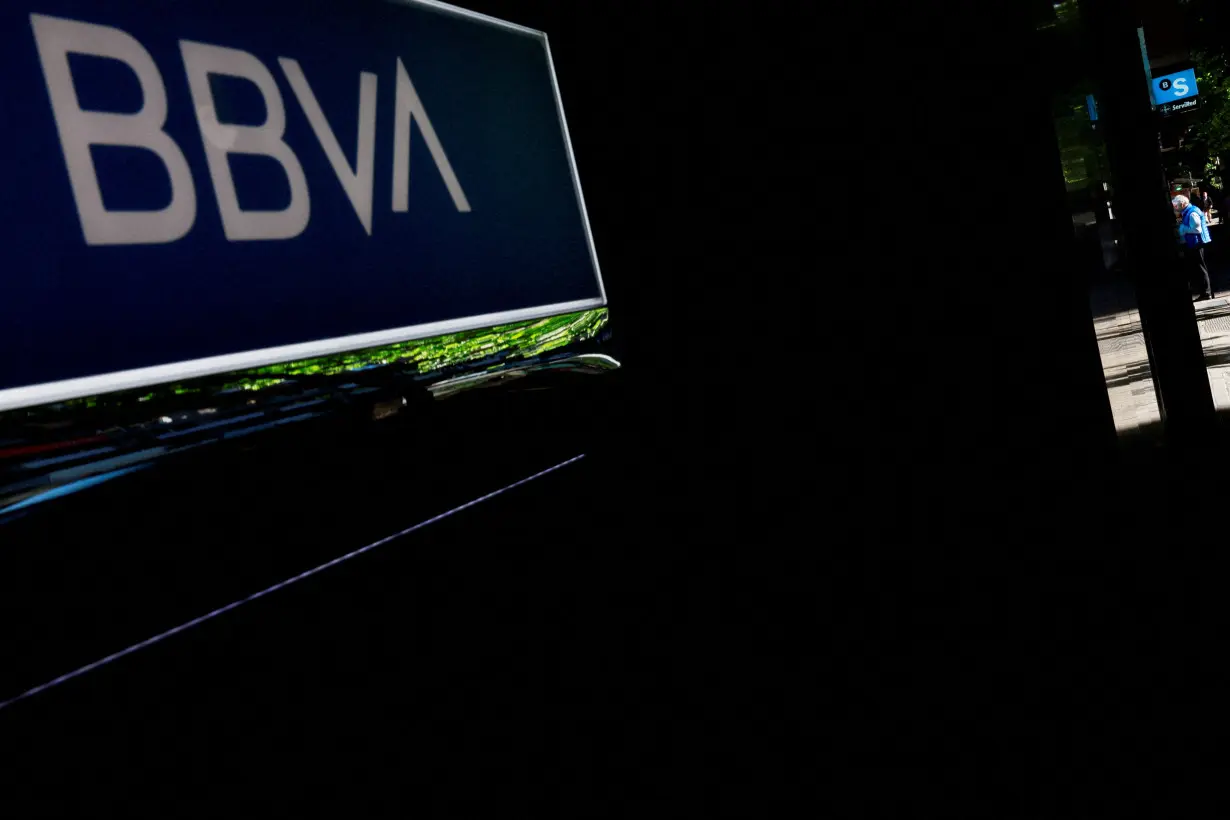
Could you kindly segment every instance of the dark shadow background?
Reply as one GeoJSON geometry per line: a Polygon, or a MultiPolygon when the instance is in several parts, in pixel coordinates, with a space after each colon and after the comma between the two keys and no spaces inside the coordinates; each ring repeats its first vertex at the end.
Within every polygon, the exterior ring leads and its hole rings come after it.
{"type": "Polygon", "coordinates": [[[1083,276],[1078,271],[1028,6],[892,7],[871,2],[829,17],[806,5],[552,4],[478,3],[472,7],[549,32],[625,370],[607,383],[538,404],[434,408],[432,460],[412,429],[384,440],[363,429],[327,431],[200,468],[188,494],[199,512],[114,488],[105,496],[133,522],[96,524],[98,533],[188,528],[246,546],[226,554],[265,556],[356,541],[414,523],[420,506],[401,501],[433,486],[426,507],[540,468],[582,445],[590,456],[580,465],[0,714],[23,795],[169,811],[240,793],[244,810],[303,802],[366,815],[375,804],[440,818],[517,811],[552,816],[708,816],[721,809],[775,816],[802,797],[827,801],[845,816],[884,816],[907,803],[939,813],[967,810],[1007,817],[1073,817],[1158,799],[1198,804],[1202,790],[1155,772],[1198,765],[1224,715],[1215,687],[1220,554],[1203,524],[1217,512],[1210,476],[1148,447],[1116,453],[1083,276]],[[226,526],[282,508],[282,528],[226,526]]]}

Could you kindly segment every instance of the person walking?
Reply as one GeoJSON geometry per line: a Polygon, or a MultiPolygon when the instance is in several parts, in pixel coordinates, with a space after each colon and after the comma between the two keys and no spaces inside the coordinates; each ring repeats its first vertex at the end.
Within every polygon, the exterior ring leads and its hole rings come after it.
{"type": "Polygon", "coordinates": [[[1193,301],[1212,299],[1214,295],[1205,258],[1204,250],[1211,242],[1206,215],[1185,196],[1179,195],[1171,200],[1178,224],[1179,241],[1183,244],[1183,251],[1190,278],[1200,291],[1193,297],[1193,301]]]}

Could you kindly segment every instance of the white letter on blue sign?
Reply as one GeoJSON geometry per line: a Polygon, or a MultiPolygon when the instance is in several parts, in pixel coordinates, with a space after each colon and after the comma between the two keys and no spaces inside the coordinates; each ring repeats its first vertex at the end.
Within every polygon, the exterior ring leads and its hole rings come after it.
{"type": "Polygon", "coordinates": [[[310,203],[306,177],[297,157],[283,139],[286,124],[284,106],[273,76],[259,59],[245,51],[189,41],[179,41],[207,160],[225,233],[229,241],[290,239],[302,233],[310,219],[310,203]],[[289,205],[281,211],[245,211],[240,208],[227,156],[232,153],[266,156],[281,163],[288,180],[291,195],[289,205]],[[262,94],[267,114],[266,120],[260,127],[218,123],[209,81],[210,74],[238,77],[253,83],[262,94]]]}
{"type": "Polygon", "coordinates": [[[372,234],[372,207],[376,121],[377,76],[369,72],[361,72],[357,138],[356,165],[352,170],[298,62],[289,58],[279,58],[279,62],[316,136],[367,234],[372,234]]]}
{"type": "Polygon", "coordinates": [[[401,60],[398,58],[396,83],[392,211],[397,212],[408,212],[409,163],[411,119],[417,119],[432,157],[459,212],[469,212],[471,208],[458,180],[401,60]]]}
{"type": "Polygon", "coordinates": [[[132,36],[116,28],[33,14],[30,19],[85,240],[89,245],[150,244],[174,242],[189,232],[196,217],[196,199],[190,171],[181,149],[163,129],[167,113],[167,98],[161,75],[147,50],[132,36]],[[104,205],[90,149],[91,144],[143,148],[156,154],[165,166],[170,180],[171,200],[165,208],[155,211],[108,211],[104,205]],[[142,93],[142,108],[134,114],[82,111],[73,83],[67,55],[71,53],[114,59],[126,64],[137,77],[142,93]]]}

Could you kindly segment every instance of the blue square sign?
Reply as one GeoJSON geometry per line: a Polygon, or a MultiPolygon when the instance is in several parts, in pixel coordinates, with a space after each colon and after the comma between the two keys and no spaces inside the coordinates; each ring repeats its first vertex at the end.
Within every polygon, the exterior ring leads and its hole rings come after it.
{"type": "Polygon", "coordinates": [[[1196,97],[1198,93],[1195,70],[1189,69],[1182,71],[1153,78],[1151,82],[1151,93],[1154,104],[1163,105],[1182,101],[1196,97]]]}

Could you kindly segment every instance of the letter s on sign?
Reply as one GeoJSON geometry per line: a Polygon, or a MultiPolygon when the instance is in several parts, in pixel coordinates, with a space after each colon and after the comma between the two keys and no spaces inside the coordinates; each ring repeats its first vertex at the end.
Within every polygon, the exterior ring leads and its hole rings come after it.
{"type": "Polygon", "coordinates": [[[1186,78],[1181,77],[1174,80],[1173,85],[1173,89],[1175,97],[1181,97],[1186,96],[1189,92],[1189,88],[1186,78]]]}

